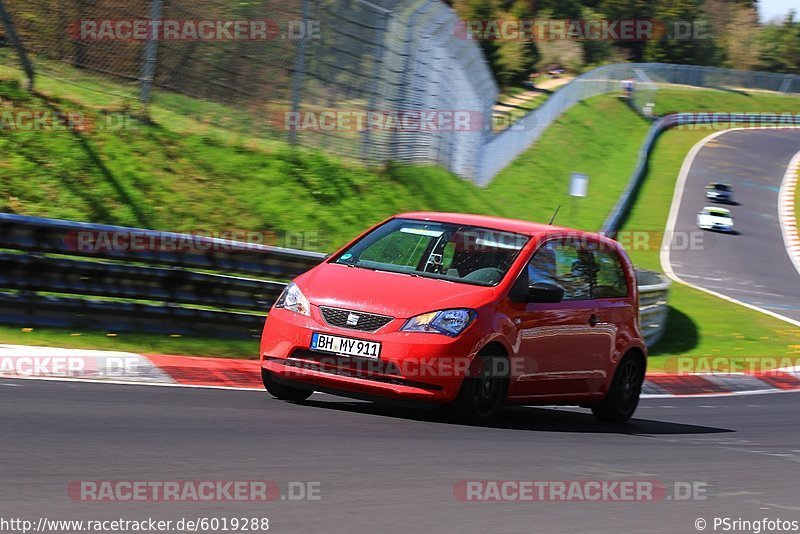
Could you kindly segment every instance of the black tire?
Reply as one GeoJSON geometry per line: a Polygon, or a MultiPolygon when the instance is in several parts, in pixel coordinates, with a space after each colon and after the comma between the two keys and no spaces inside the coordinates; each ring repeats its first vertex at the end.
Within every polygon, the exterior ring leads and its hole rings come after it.
{"type": "Polygon", "coordinates": [[[507,357],[498,352],[487,352],[478,355],[470,371],[470,375],[464,378],[456,400],[449,407],[456,418],[462,421],[475,424],[482,424],[491,420],[499,409],[505,403],[508,389],[509,366],[507,357]]]}
{"type": "Polygon", "coordinates": [[[621,423],[630,419],[637,408],[645,373],[645,368],[641,359],[634,356],[625,356],[618,366],[610,388],[604,401],[591,407],[594,416],[599,420],[604,422],[621,423]]]}
{"type": "Polygon", "coordinates": [[[305,401],[313,394],[313,390],[297,388],[274,382],[270,372],[262,368],[262,378],[264,386],[268,393],[277,399],[286,401],[299,402],[305,401]]]}

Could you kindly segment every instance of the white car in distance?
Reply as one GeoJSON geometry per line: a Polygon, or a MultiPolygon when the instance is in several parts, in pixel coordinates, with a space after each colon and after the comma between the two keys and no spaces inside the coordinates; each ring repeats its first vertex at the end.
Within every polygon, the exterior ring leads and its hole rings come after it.
{"type": "Polygon", "coordinates": [[[723,208],[706,206],[697,214],[697,224],[701,229],[718,231],[723,232],[733,232],[734,223],[730,210],[723,208]]]}

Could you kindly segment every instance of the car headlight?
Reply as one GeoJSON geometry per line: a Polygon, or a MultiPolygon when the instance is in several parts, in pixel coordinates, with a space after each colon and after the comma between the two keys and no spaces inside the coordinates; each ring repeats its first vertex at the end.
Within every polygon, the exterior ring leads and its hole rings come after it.
{"type": "Polygon", "coordinates": [[[283,291],[274,305],[275,308],[284,308],[306,316],[310,316],[310,303],[302,293],[296,284],[290,283],[283,291]]]}
{"type": "Polygon", "coordinates": [[[448,310],[436,311],[419,315],[408,319],[400,331],[411,332],[436,333],[451,336],[456,336],[462,332],[474,319],[477,315],[474,310],[464,309],[452,309],[448,310]]]}

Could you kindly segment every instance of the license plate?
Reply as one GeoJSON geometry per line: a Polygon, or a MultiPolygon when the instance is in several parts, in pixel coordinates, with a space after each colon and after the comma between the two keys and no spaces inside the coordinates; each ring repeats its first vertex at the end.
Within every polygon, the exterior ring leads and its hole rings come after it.
{"type": "Polygon", "coordinates": [[[310,349],[320,351],[328,352],[345,355],[376,359],[380,356],[381,344],[378,342],[367,341],[342,337],[314,332],[312,336],[310,349]]]}

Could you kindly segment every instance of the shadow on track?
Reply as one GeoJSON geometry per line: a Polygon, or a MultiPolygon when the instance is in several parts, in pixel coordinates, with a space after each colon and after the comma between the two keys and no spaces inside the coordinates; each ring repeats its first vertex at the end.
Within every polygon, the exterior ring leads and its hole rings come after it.
{"type": "MultiPolygon", "coordinates": [[[[531,407],[509,407],[501,410],[494,421],[484,426],[484,428],[541,432],[562,432],[608,434],[639,435],[709,434],[735,432],[732,430],[719,428],[634,418],[629,422],[622,424],[611,424],[598,422],[588,410],[584,413],[558,409],[531,407]]],[[[358,401],[327,401],[309,400],[300,404],[307,406],[330,410],[398,418],[423,422],[470,426],[453,420],[440,410],[416,410],[389,405],[358,401]]]]}

